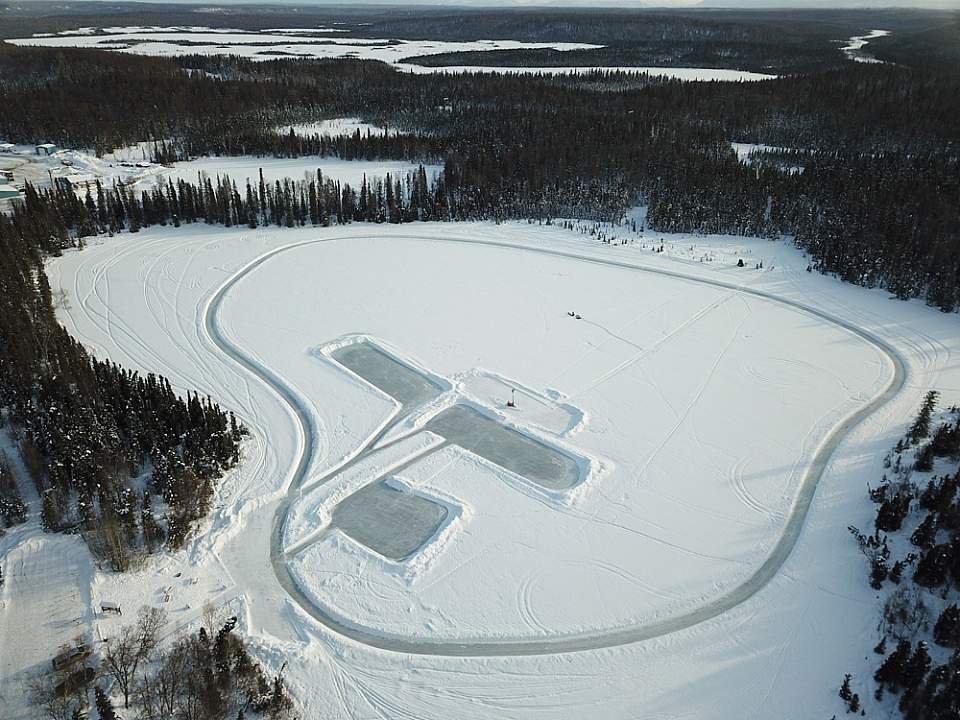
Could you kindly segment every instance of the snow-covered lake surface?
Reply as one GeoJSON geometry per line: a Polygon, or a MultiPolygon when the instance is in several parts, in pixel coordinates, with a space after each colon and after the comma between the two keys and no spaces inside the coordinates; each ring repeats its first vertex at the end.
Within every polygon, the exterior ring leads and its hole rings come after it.
{"type": "MultiPolygon", "coordinates": [[[[226,299],[221,316],[231,338],[300,387],[354,386],[350,379],[326,365],[296,370],[304,339],[323,343],[361,330],[456,385],[458,376],[486,369],[548,396],[559,396],[589,419],[576,434],[563,438],[538,433],[541,439],[590,460],[585,483],[570,493],[544,494],[513,474],[456,450],[408,467],[398,476],[419,489],[452,499],[470,518],[415,574],[381,563],[361,547],[328,535],[296,561],[293,574],[311,597],[337,617],[386,632],[442,639],[537,637],[624,626],[679,613],[740,582],[756,570],[780,534],[809,458],[830,428],[888,381],[890,369],[876,350],[845,332],[767,301],[656,276],[638,279],[635,271],[591,265],[520,250],[374,236],[343,242],[317,243],[285,251],[243,280],[244,291],[226,299]],[[262,328],[289,306],[308,323],[301,329],[291,320],[263,346],[262,328]],[[368,268],[363,274],[318,274],[316,269],[360,266],[368,268]],[[597,589],[594,601],[562,590],[566,585],[597,589]]],[[[323,426],[376,427],[384,418],[332,415],[320,408],[323,426]]],[[[524,427],[524,402],[515,412],[492,406],[508,422],[524,427]]],[[[360,435],[334,456],[364,443],[360,435]]],[[[498,234],[505,241],[517,236],[507,229],[498,234]]]]}
{"type": "Polygon", "coordinates": [[[398,40],[367,38],[348,38],[337,35],[339,28],[320,28],[314,31],[320,37],[304,37],[308,31],[296,29],[278,29],[270,31],[252,32],[176,27],[109,27],[104,34],[96,34],[96,28],[83,28],[81,32],[36,35],[7,41],[14,44],[53,47],[87,47],[149,55],[172,56],[197,54],[218,55],[223,54],[238,55],[256,60],[266,60],[284,57],[321,58],[356,58],[382,61],[402,71],[421,73],[446,73],[583,74],[598,70],[637,73],[687,80],[746,81],[769,79],[776,76],[731,69],[635,67],[564,67],[510,68],[487,66],[455,66],[433,67],[403,62],[417,56],[462,52],[528,49],[551,49],[561,51],[598,48],[603,46],[586,43],[537,43],[508,40],[484,40],[464,42],[425,40],[398,40]]]}
{"type": "Polygon", "coordinates": [[[787,243],[729,237],[646,234],[631,245],[608,245],[556,227],[480,223],[276,230],[202,227],[151,230],[97,241],[48,265],[53,293],[66,293],[57,313],[68,329],[96,353],[135,368],[162,372],[179,388],[197,388],[237,411],[252,430],[241,467],[221,484],[214,515],[187,551],[125,577],[95,573],[89,596],[156,605],[163,587],[171,585],[173,622],[195,621],[205,599],[229,605],[273,672],[286,662],[285,678],[305,707],[334,707],[345,716],[626,718],[671,716],[681,706],[689,717],[798,717],[827,717],[841,711],[834,689],[845,672],[868,672],[862,645],[877,623],[873,594],[862,578],[863,560],[845,527],[870,522],[863,487],[883,475],[882,460],[929,387],[943,390],[943,405],[960,402],[956,317],[805,271],[807,260],[787,243]],[[603,650],[527,657],[445,658],[375,650],[342,638],[313,621],[279,583],[270,565],[271,522],[306,440],[294,411],[268,386],[218,350],[204,321],[211,299],[225,288],[214,329],[290,390],[316,436],[303,503],[292,507],[295,530],[316,535],[290,563],[304,594],[350,623],[414,638],[552,637],[577,629],[643,623],[710,602],[755,569],[784,530],[805,465],[833,424],[871,398],[891,375],[885,357],[859,336],[818,318],[755,295],[614,265],[609,262],[702,278],[797,301],[873,333],[902,356],[910,380],[891,402],[852,429],[828,462],[795,547],[778,574],[756,594],[717,617],[652,640],[603,650]],[[436,437],[420,432],[337,472],[387,422],[397,403],[324,358],[323,349],[360,332],[443,386],[443,397],[397,426],[385,444],[419,428],[446,402],[462,396],[534,437],[589,458],[593,472],[573,493],[546,494],[454,445],[436,449],[436,437]],[[406,563],[380,558],[343,533],[322,531],[333,508],[352,491],[401,466],[394,485],[443,505],[447,519],[429,542],[406,563]],[[518,387],[516,410],[504,407],[509,387],[518,387]],[[603,261],[543,254],[544,249],[603,261]]]}
{"type": "Polygon", "coordinates": [[[863,50],[872,40],[888,36],[891,34],[889,30],[875,29],[864,35],[850,37],[846,45],[841,48],[841,50],[847,58],[856,62],[875,64],[881,64],[885,61],[880,60],[863,50]]]}

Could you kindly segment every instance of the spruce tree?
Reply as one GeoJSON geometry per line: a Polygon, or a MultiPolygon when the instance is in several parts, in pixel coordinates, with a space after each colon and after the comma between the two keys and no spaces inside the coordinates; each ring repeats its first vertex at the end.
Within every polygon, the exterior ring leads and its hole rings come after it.
{"type": "Polygon", "coordinates": [[[95,703],[100,720],[117,720],[117,716],[112,703],[101,687],[98,684],[95,688],[95,703]]]}

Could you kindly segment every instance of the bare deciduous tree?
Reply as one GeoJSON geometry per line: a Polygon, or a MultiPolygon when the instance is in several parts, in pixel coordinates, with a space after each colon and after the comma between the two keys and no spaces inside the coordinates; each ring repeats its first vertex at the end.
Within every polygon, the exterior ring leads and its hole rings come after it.
{"type": "Polygon", "coordinates": [[[162,720],[176,716],[180,705],[180,700],[186,691],[187,679],[190,668],[190,654],[187,641],[180,640],[162,659],[156,673],[144,673],[138,687],[138,694],[141,704],[141,714],[147,720],[162,720]]]}
{"type": "Polygon", "coordinates": [[[930,610],[924,602],[922,592],[915,586],[905,586],[899,588],[889,597],[884,608],[882,627],[884,633],[898,640],[907,639],[913,639],[919,631],[928,629],[930,620],[930,610]]]}
{"type": "Polygon", "coordinates": [[[202,615],[202,624],[209,638],[214,638],[221,624],[221,614],[217,607],[212,601],[208,600],[203,606],[202,615]]]}
{"type": "Polygon", "coordinates": [[[119,635],[107,641],[103,664],[105,672],[115,680],[124,695],[124,707],[129,709],[129,700],[138,669],[157,645],[160,630],[166,622],[166,613],[161,609],[144,606],[140,608],[137,620],[134,624],[125,626],[121,629],[119,635]]]}
{"type": "Polygon", "coordinates": [[[30,700],[48,720],[70,720],[75,701],[72,693],[62,692],[57,692],[57,685],[68,676],[63,673],[55,673],[35,679],[30,683],[28,689],[30,700]]]}

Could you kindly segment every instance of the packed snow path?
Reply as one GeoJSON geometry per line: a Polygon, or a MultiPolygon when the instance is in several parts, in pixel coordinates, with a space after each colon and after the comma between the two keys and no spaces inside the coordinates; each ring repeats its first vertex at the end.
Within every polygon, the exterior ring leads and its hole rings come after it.
{"type": "MultiPolygon", "coordinates": [[[[566,251],[476,238],[463,237],[432,241],[472,244],[542,254],[650,274],[655,274],[747,295],[786,305],[811,317],[836,325],[868,342],[885,356],[894,371],[886,385],[876,396],[840,422],[824,438],[806,470],[783,532],[766,561],[743,583],[690,612],[652,623],[605,631],[557,635],[548,639],[465,642],[449,642],[414,639],[368,630],[340,621],[310,600],[292,580],[282,548],[283,525],[292,502],[296,500],[306,479],[317,442],[308,409],[282,378],[226,338],[220,329],[218,316],[223,301],[235,284],[272,258],[288,250],[329,240],[315,239],[286,245],[269,251],[243,267],[220,286],[204,310],[204,328],[211,341],[226,355],[269,387],[288,405],[298,425],[300,451],[290,490],[274,514],[271,547],[271,561],[279,583],[308,614],[335,633],[365,645],[389,651],[421,655],[439,655],[461,657],[547,655],[613,647],[667,635],[715,618],[751,598],[771,581],[788,558],[798,540],[819,481],[836,448],[856,426],[892,399],[905,386],[905,363],[899,352],[874,334],[854,324],[803,303],[746,286],[659,268],[648,267],[566,251]]],[[[403,413],[398,411],[392,420],[364,445],[348,463],[322,478],[322,483],[364,458],[403,413]]],[[[424,241],[423,235],[395,235],[396,239],[424,241]]]]}

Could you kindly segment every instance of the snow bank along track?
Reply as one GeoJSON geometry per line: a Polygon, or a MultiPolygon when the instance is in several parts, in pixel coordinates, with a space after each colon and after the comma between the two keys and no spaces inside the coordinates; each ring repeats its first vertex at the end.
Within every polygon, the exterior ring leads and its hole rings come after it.
{"type": "MultiPolygon", "coordinates": [[[[214,345],[241,367],[271,388],[292,412],[298,426],[300,452],[287,495],[277,508],[273,520],[271,543],[271,563],[280,585],[308,614],[331,631],[366,646],[399,653],[464,657],[546,655],[608,648],[655,638],[691,627],[718,616],[751,598],[771,581],[788,558],[798,540],[818,484],[836,448],[858,424],[891,400],[904,386],[906,374],[904,360],[897,350],[869,331],[813,307],[765,291],[670,270],[648,267],[561,250],[488,240],[460,238],[434,239],[416,235],[397,235],[397,239],[426,242],[452,242],[553,256],[657,275],[728,290],[778,303],[839,327],[870,343],[886,357],[894,372],[882,391],[831,429],[821,443],[806,470],[782,534],[765,562],[744,582],[692,611],[647,624],[537,639],[456,642],[416,639],[364,629],[326,613],[303,593],[291,577],[282,546],[282,533],[285,519],[306,478],[316,446],[315,430],[300,398],[278,375],[252,358],[222,334],[219,324],[219,314],[223,301],[234,285],[280,252],[331,240],[317,239],[289,244],[265,253],[229,277],[212,296],[204,310],[204,330],[214,345]]],[[[402,409],[346,463],[324,476],[319,482],[324,482],[356,462],[390,430],[402,409]]],[[[369,235],[351,236],[342,239],[377,239],[369,235]]]]}

